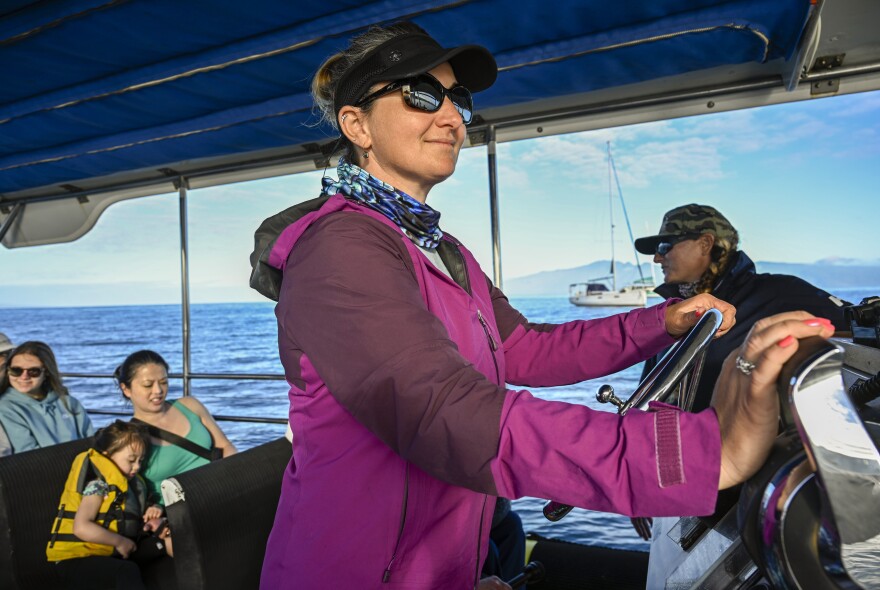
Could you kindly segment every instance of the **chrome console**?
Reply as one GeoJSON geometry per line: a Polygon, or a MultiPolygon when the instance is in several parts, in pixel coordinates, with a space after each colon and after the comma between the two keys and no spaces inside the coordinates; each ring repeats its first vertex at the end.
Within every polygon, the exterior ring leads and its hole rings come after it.
{"type": "Polygon", "coordinates": [[[787,364],[779,383],[784,428],[764,468],[743,486],[737,503],[712,519],[671,518],[655,519],[648,582],[648,589],[727,589],[772,588],[788,590],[880,589],[880,425],[875,418],[880,414],[877,401],[858,407],[848,394],[849,388],[880,373],[880,350],[841,340],[803,340],[796,356],[787,364]]]}

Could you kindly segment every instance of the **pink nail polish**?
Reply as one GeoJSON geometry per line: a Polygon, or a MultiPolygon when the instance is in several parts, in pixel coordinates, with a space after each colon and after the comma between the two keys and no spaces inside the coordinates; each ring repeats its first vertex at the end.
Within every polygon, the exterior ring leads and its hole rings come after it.
{"type": "Polygon", "coordinates": [[[814,327],[826,326],[830,325],[830,321],[824,318],[810,318],[801,321],[807,326],[814,327]]]}
{"type": "Polygon", "coordinates": [[[694,313],[696,318],[700,318],[703,315],[704,311],[700,310],[695,310],[695,312],[694,313]]]}
{"type": "Polygon", "coordinates": [[[795,343],[795,339],[793,336],[789,335],[783,339],[778,342],[778,346],[782,348],[785,348],[790,346],[795,343]]]}

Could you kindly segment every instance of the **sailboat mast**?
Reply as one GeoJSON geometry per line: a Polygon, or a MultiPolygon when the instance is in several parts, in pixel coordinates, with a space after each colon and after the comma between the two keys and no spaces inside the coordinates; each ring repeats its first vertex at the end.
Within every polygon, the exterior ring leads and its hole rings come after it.
{"type": "MultiPolygon", "coordinates": [[[[619,179],[613,159],[609,152],[609,159],[617,188],[617,190],[628,232],[629,238],[633,248],[634,261],[640,277],[640,283],[644,283],[645,279],[638,256],[638,252],[636,251],[631,226],[621,188],[619,179]]],[[[651,265],[652,273],[652,285],[656,283],[654,276],[654,265],[651,265]]]]}
{"type": "Polygon", "coordinates": [[[617,290],[616,277],[615,247],[614,240],[614,227],[613,204],[612,181],[612,167],[610,147],[610,141],[606,141],[606,146],[608,158],[608,182],[609,206],[611,237],[611,262],[612,284],[612,289],[615,293],[617,290]]]}

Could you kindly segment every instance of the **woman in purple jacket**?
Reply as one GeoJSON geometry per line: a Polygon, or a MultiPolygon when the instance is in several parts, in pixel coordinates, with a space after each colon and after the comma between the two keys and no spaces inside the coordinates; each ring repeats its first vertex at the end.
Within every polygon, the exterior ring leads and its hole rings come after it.
{"type": "Polygon", "coordinates": [[[496,497],[543,497],[586,508],[635,515],[699,515],[712,513],[717,490],[740,482],[760,466],[774,437],[778,410],[772,384],[781,365],[797,347],[796,338],[831,331],[805,313],[776,317],[759,325],[738,352],[758,367],[748,376],[732,367],[723,374],[715,409],[690,415],[662,405],[651,412],[631,411],[625,418],[577,405],[542,400],[504,385],[559,386],[609,374],[650,357],[687,331],[706,308],[717,307],[725,313],[724,332],[733,324],[733,308],[707,294],[598,320],[552,325],[530,324],[487,279],[469,250],[439,227],[439,214],[424,203],[431,188],[452,175],[473,111],[471,92],[489,88],[498,71],[487,49],[471,45],[445,49],[416,25],[401,23],[368,31],[322,65],[313,82],[314,100],[328,122],[339,129],[344,150],[336,181],[325,177],[322,195],[269,218],[257,232],[251,285],[277,302],[279,350],[290,387],[290,421],[294,444],[262,572],[262,589],[360,588],[506,588],[499,579],[479,580],[496,497]]]}

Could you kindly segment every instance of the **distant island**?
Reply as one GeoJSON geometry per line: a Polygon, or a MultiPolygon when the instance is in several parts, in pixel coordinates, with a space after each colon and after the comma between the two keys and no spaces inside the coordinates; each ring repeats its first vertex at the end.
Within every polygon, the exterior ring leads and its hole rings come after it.
{"type": "MultiPolygon", "coordinates": [[[[787,274],[797,276],[832,293],[836,290],[877,286],[880,293],[880,261],[873,263],[836,259],[829,259],[810,264],[773,262],[755,262],[759,273],[787,274]]],[[[542,297],[567,296],[569,284],[583,282],[610,274],[610,261],[603,260],[573,268],[544,271],[527,276],[505,279],[503,287],[507,296],[522,297],[542,297]]],[[[639,272],[635,264],[617,262],[618,288],[639,279],[639,272]]],[[[651,263],[642,263],[642,272],[645,277],[651,277],[651,263]]],[[[657,267],[655,271],[657,283],[663,283],[662,274],[657,267]]]]}

